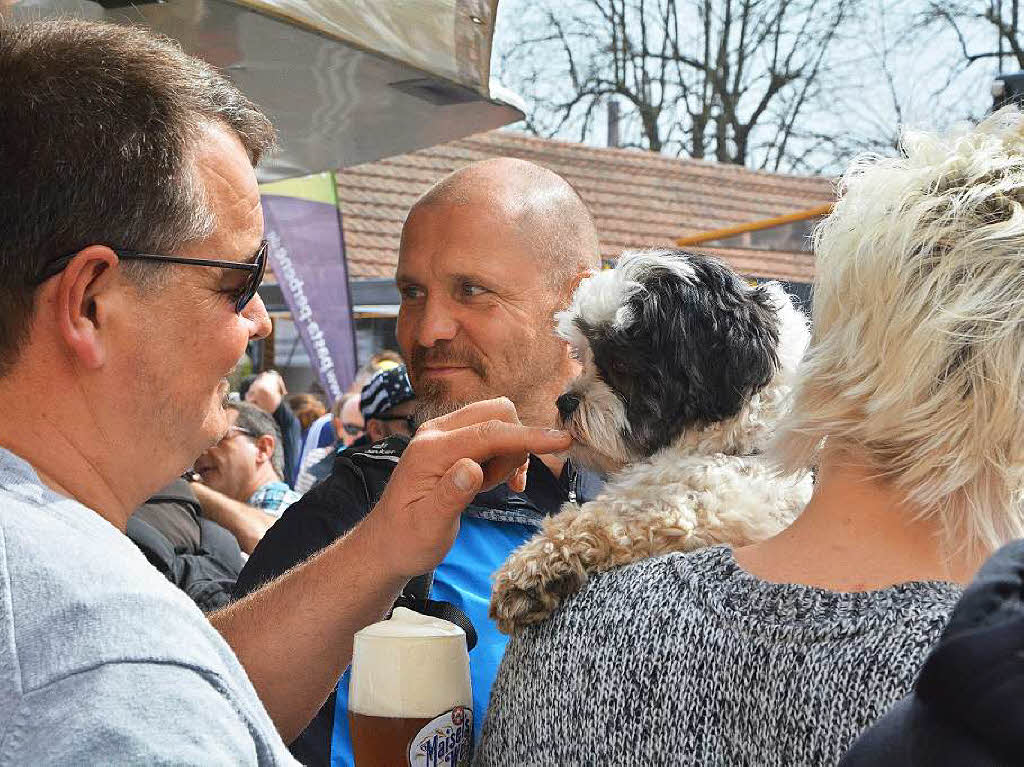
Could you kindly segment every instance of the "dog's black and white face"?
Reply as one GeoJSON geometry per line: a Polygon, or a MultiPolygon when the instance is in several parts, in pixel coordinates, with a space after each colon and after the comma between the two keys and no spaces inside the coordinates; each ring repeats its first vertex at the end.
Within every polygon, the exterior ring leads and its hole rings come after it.
{"type": "Polygon", "coordinates": [[[615,268],[583,279],[569,308],[555,316],[559,334],[570,343],[584,370],[557,402],[562,425],[575,437],[571,457],[588,468],[607,473],[650,456],[674,442],[686,429],[699,428],[737,415],[753,394],[767,385],[778,368],[779,320],[774,302],[766,289],[749,286],[726,266],[710,258],[667,250],[624,254],[615,268]]]}

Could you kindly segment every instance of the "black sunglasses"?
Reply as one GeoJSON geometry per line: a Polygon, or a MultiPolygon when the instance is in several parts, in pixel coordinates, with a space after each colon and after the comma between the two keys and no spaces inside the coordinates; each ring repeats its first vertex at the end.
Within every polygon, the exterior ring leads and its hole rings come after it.
{"type": "Polygon", "coordinates": [[[342,422],[342,426],[344,431],[348,436],[356,436],[361,435],[364,431],[364,427],[354,424],[342,422]]]}
{"type": "Polygon", "coordinates": [[[417,426],[415,417],[412,415],[394,415],[392,416],[374,416],[372,420],[387,421],[404,421],[406,424],[411,434],[415,434],[417,426]]]}
{"type": "MultiPolygon", "coordinates": [[[[263,279],[266,267],[268,244],[267,240],[262,240],[251,262],[242,262],[206,259],[198,259],[143,253],[132,250],[111,248],[119,258],[125,260],[139,260],[197,266],[242,270],[249,272],[249,276],[236,292],[234,298],[236,313],[241,313],[256,293],[263,279]]],[[[65,269],[79,251],[57,258],[45,267],[36,280],[36,286],[41,284],[65,269]]]]}

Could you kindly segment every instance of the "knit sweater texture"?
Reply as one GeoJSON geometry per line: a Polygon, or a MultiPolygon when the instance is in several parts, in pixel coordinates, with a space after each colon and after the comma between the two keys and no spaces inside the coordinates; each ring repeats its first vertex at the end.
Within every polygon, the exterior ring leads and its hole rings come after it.
{"type": "Polygon", "coordinates": [[[962,590],[950,582],[914,582],[872,592],[837,592],[760,580],[738,567],[728,546],[717,546],[690,553],[664,555],[597,576],[548,621],[518,632],[509,644],[492,695],[474,765],[641,765],[762,766],[835,765],[858,735],[908,692],[930,648],[939,638],[962,590]]]}

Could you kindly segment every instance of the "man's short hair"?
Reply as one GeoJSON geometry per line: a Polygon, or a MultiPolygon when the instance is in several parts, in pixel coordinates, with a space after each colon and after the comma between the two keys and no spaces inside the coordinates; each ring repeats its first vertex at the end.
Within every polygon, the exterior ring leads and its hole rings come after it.
{"type": "Polygon", "coordinates": [[[246,402],[237,402],[231,401],[226,403],[226,407],[238,413],[234,426],[246,430],[254,439],[263,436],[272,436],[275,440],[275,445],[271,461],[273,468],[280,478],[284,478],[284,466],[283,443],[280,430],[273,417],[257,407],[246,402]]]}
{"type": "MultiPolygon", "coordinates": [[[[203,127],[220,123],[238,136],[254,166],[275,141],[270,122],[237,88],[206,63],[185,54],[175,42],[138,27],[60,18],[20,23],[0,22],[0,233],[0,376],[9,372],[27,335],[33,312],[36,279],[45,263],[95,243],[163,254],[210,235],[217,224],[208,208],[194,166],[195,143],[203,127]]],[[[142,286],[162,267],[138,262],[124,265],[124,271],[142,286]]]]}
{"type": "Polygon", "coordinates": [[[601,267],[600,250],[597,229],[591,212],[577,189],[567,180],[548,168],[518,158],[502,157],[476,162],[458,169],[438,181],[414,203],[410,215],[418,209],[438,205],[479,205],[488,194],[500,188],[500,203],[538,258],[549,285],[559,291],[574,283],[579,273],[601,267]]]}

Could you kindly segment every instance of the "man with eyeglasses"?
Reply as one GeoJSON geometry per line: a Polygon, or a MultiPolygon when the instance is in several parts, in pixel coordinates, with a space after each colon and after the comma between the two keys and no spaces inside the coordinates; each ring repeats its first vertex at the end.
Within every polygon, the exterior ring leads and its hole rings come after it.
{"type": "Polygon", "coordinates": [[[275,370],[267,370],[256,375],[250,380],[242,382],[242,399],[271,415],[278,426],[283,450],[283,469],[282,478],[289,486],[293,486],[296,479],[302,442],[302,427],[296,415],[285,400],[287,389],[280,373],[275,370]]]}
{"type": "Polygon", "coordinates": [[[235,535],[243,552],[250,555],[265,533],[289,505],[301,497],[282,480],[284,461],[279,428],[272,417],[256,406],[241,402],[228,402],[226,406],[229,425],[227,433],[214,445],[206,449],[195,463],[194,469],[199,481],[193,482],[191,487],[202,507],[204,516],[226,528],[235,535]]]}
{"type": "Polygon", "coordinates": [[[368,437],[371,444],[393,436],[411,438],[415,430],[415,421],[416,399],[404,364],[378,372],[362,390],[360,398],[360,410],[368,437]]]}
{"type": "Polygon", "coordinates": [[[226,378],[250,341],[270,333],[269,317],[255,292],[264,266],[263,220],[254,166],[275,141],[267,118],[217,71],[142,28],[58,18],[0,25],[0,410],[0,636],[0,738],[5,763],[294,764],[284,744],[300,732],[337,682],[350,658],[354,631],[383,617],[407,580],[436,566],[457,536],[462,510],[483,487],[524,485],[526,456],[566,449],[571,441],[563,432],[523,427],[508,400],[482,401],[424,424],[404,452],[386,492],[363,522],[311,560],[208,618],[148,563],[123,533],[132,511],[229,431],[226,378]]]}

